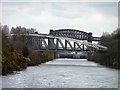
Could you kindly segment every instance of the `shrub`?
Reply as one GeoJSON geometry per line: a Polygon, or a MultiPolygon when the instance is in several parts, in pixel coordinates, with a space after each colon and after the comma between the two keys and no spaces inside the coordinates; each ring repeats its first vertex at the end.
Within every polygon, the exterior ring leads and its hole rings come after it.
{"type": "Polygon", "coordinates": [[[27,47],[24,47],[22,51],[23,56],[25,56],[27,58],[29,54],[29,51],[27,47]]]}

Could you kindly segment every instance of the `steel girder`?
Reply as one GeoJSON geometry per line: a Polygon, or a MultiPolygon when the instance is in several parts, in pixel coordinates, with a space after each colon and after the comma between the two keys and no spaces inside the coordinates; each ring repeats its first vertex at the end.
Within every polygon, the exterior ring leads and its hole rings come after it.
{"type": "MultiPolygon", "coordinates": [[[[66,37],[54,36],[46,34],[20,34],[18,35],[23,35],[26,41],[27,40],[26,44],[27,43],[32,43],[30,44],[36,48],[33,49],[41,49],[50,50],[51,45],[50,47],[49,43],[51,43],[51,44],[53,48],[51,48],[52,51],[52,49],[55,50],[53,49],[57,50],[61,49],[59,47],[59,43],[62,47],[62,49],[66,49],[67,51],[68,47],[67,49],[67,44],[65,44],[65,47],[62,41],[60,40],[65,40],[65,43],[68,43],[69,47],[70,45],[69,49],[70,51],[70,49],[74,51],[87,51],[88,48],[88,51],[102,51],[100,50],[105,51],[107,51],[107,47],[100,45],[88,42],[81,40],[70,38],[66,37]],[[50,39],[56,39],[56,44],[54,41],[48,39],[50,39]],[[75,43],[73,45],[70,43],[71,41],[75,43]],[[45,38],[46,40],[47,38],[49,42],[47,42],[45,40],[45,38]],[[43,47],[42,43],[43,45],[44,43],[44,49],[43,47]],[[86,50],[85,48],[86,46],[86,50]]],[[[15,34],[10,34],[13,35],[17,35],[15,34]]]]}

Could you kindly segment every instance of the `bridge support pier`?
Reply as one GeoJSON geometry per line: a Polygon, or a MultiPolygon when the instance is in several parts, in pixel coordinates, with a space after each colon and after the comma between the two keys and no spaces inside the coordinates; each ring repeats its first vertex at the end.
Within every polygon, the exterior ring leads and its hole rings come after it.
{"type": "Polygon", "coordinates": [[[92,53],[88,53],[87,55],[87,59],[88,61],[92,61],[91,54],[92,56],[92,53]]]}
{"type": "Polygon", "coordinates": [[[58,51],[54,52],[54,57],[55,59],[60,57],[58,52],[56,52],[58,51]]]}
{"type": "Polygon", "coordinates": [[[50,52],[54,59],[59,58],[59,54],[58,51],[53,51],[55,52],[50,52]]]}

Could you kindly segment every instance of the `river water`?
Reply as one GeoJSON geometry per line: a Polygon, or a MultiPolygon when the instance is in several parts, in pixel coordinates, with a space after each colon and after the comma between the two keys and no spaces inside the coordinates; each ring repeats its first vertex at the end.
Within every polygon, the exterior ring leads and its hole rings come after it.
{"type": "Polygon", "coordinates": [[[55,59],[55,60],[44,63],[38,66],[35,66],[29,67],[23,71],[17,72],[15,74],[4,76],[2,76],[2,88],[118,88],[118,72],[117,70],[104,67],[93,62],[88,61],[85,59],[55,59]]]}

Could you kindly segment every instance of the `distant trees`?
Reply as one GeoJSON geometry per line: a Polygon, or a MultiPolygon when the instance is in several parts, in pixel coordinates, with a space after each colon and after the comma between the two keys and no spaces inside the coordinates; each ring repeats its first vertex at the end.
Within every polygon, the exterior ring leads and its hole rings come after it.
{"type": "Polygon", "coordinates": [[[120,68],[120,55],[119,57],[120,49],[119,47],[120,43],[120,28],[119,28],[112,33],[113,34],[104,33],[102,37],[101,36],[101,41],[98,43],[104,46],[108,47],[108,49],[107,53],[94,53],[92,56],[92,58],[94,61],[107,66],[115,68],[120,68]]]}
{"type": "Polygon", "coordinates": [[[3,34],[6,36],[9,35],[9,27],[6,25],[2,26],[1,25],[2,33],[3,34]]]}
{"type": "Polygon", "coordinates": [[[26,45],[23,39],[23,36],[18,36],[20,35],[13,37],[9,36],[10,32],[12,34],[28,34],[35,33],[36,31],[36,30],[32,28],[30,29],[23,27],[19,26],[15,28],[12,27],[10,31],[9,27],[6,25],[0,25],[0,31],[2,38],[2,52],[0,54],[0,60],[2,63],[2,65],[0,65],[0,68],[2,68],[2,74],[4,75],[8,73],[13,73],[13,71],[19,71],[24,69],[28,66],[40,64],[40,63],[48,61],[53,59],[50,53],[49,52],[45,53],[47,52],[39,53],[41,52],[35,52],[32,50],[32,46],[30,46],[26,45]],[[1,55],[2,53],[2,57],[1,55]]]}
{"type": "Polygon", "coordinates": [[[36,30],[32,28],[28,29],[30,28],[20,27],[22,26],[17,26],[16,28],[12,27],[11,30],[11,32],[9,33],[14,34],[32,34],[36,32],[36,30]]]}

